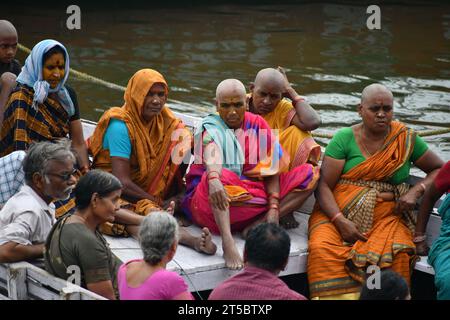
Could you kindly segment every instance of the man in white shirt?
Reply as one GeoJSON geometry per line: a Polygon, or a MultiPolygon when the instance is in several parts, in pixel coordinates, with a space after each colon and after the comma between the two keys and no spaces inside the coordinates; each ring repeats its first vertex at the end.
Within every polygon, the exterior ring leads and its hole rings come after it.
{"type": "Polygon", "coordinates": [[[68,198],[76,183],[75,172],[75,158],[70,149],[70,141],[63,140],[56,143],[44,142],[35,143],[29,149],[23,163],[23,168],[26,183],[17,194],[8,200],[0,212],[0,263],[13,262],[36,259],[42,257],[46,238],[55,220],[55,208],[52,201],[68,198]]]}

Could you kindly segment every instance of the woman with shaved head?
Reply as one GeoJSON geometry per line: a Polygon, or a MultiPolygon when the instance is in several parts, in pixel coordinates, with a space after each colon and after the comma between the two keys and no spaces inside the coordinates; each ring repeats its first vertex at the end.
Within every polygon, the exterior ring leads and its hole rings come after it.
{"type": "Polygon", "coordinates": [[[310,164],[303,164],[288,172],[282,172],[289,164],[284,151],[266,121],[260,116],[247,112],[245,86],[237,79],[226,79],[218,85],[216,93],[217,114],[211,114],[204,119],[195,134],[195,161],[186,177],[187,185],[187,193],[184,203],[185,212],[191,216],[196,224],[208,227],[211,231],[221,234],[225,263],[229,269],[240,269],[243,265],[243,261],[237,249],[232,236],[232,231],[242,231],[244,238],[251,227],[265,221],[279,224],[279,219],[298,208],[303,198],[314,190],[318,179],[318,169],[310,164]]]}
{"type": "Polygon", "coordinates": [[[361,286],[366,276],[366,268],[372,264],[384,269],[391,269],[397,272],[410,282],[411,262],[414,262],[416,247],[424,241],[423,226],[416,224],[412,211],[417,201],[429,187],[443,162],[412,129],[399,122],[393,120],[393,96],[390,90],[379,84],[371,84],[363,90],[358,112],[363,122],[341,130],[335,134],[327,147],[321,169],[321,176],[316,193],[318,202],[309,220],[309,240],[308,275],[311,297],[318,299],[357,299],[361,286]],[[412,164],[424,171],[428,176],[411,188],[406,182],[412,164]]]}
{"type": "MultiPolygon", "coordinates": [[[[321,156],[321,147],[316,143],[311,135],[310,131],[317,129],[320,124],[320,118],[318,114],[293,88],[288,80],[284,69],[280,67],[276,69],[272,68],[267,68],[263,69],[258,72],[254,81],[250,86],[249,103],[249,111],[262,117],[269,125],[271,129],[278,130],[280,137],[280,143],[289,155],[289,166],[284,169],[288,171],[307,162],[317,166],[321,156]]],[[[292,214],[288,214],[279,221],[286,228],[296,228],[299,224],[294,218],[292,214]]]]}

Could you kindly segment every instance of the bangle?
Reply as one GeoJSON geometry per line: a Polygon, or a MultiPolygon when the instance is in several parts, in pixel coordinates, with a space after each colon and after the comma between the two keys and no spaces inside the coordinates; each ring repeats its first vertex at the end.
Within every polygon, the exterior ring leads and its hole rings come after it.
{"type": "Polygon", "coordinates": [[[212,173],[217,173],[218,177],[220,177],[220,173],[218,171],[212,170],[207,173],[207,177],[210,177],[208,176],[212,173]]]}
{"type": "Polygon", "coordinates": [[[208,177],[208,181],[210,181],[214,179],[216,179],[220,180],[221,179],[217,176],[212,176],[214,177],[208,177]]]}
{"type": "Polygon", "coordinates": [[[280,194],[279,196],[279,192],[273,192],[269,193],[269,199],[273,198],[279,200],[280,194]]]}
{"type": "Polygon", "coordinates": [[[277,204],[274,203],[270,204],[269,208],[272,209],[280,210],[279,209],[279,208],[278,204],[277,204]]]}
{"type": "Polygon", "coordinates": [[[340,216],[342,216],[342,214],[343,213],[339,212],[335,214],[330,220],[332,223],[340,216]]]}
{"type": "Polygon", "coordinates": [[[426,240],[427,236],[425,235],[419,235],[421,236],[416,236],[412,239],[413,243],[418,243],[423,241],[426,240]]]}
{"type": "Polygon", "coordinates": [[[296,97],[292,100],[293,107],[294,106],[299,102],[304,101],[306,100],[302,97],[300,96],[298,96],[296,97]]]}

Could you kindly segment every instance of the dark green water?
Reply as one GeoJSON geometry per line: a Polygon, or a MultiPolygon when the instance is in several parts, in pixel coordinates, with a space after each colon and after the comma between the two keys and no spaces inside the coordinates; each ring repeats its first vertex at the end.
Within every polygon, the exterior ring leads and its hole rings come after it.
{"type": "MultiPolygon", "coordinates": [[[[13,22],[19,31],[19,42],[31,48],[37,41],[47,38],[57,39],[67,46],[73,68],[124,86],[131,75],[140,68],[148,67],[156,69],[164,74],[171,88],[170,98],[189,103],[188,105],[172,104],[173,108],[179,111],[201,116],[213,110],[213,98],[216,86],[221,80],[231,77],[240,79],[246,84],[252,81],[257,71],[262,68],[281,65],[289,69],[288,76],[299,93],[308,97],[311,104],[320,112],[323,122],[320,132],[332,132],[343,126],[349,126],[359,120],[355,110],[362,88],[373,82],[382,82],[394,91],[396,118],[419,130],[450,126],[450,5],[441,4],[425,5],[381,5],[381,30],[369,30],[366,26],[366,6],[327,4],[263,5],[203,5],[185,7],[155,8],[145,5],[129,7],[124,1],[115,3],[110,8],[81,4],[81,30],[69,31],[66,27],[66,5],[56,2],[47,6],[10,4],[2,9],[1,16],[13,22]]],[[[77,91],[81,107],[82,117],[96,121],[106,108],[122,105],[122,93],[88,82],[71,79],[71,83],[77,91]]],[[[426,138],[431,147],[446,160],[450,160],[450,134],[426,138]]],[[[18,56],[23,63],[25,55],[21,52],[18,56]]]]}

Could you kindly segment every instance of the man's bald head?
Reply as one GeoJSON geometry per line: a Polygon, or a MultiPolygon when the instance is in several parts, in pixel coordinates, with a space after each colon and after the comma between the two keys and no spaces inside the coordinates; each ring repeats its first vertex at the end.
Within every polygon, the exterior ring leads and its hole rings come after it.
{"type": "Polygon", "coordinates": [[[367,86],[363,89],[361,97],[361,104],[371,99],[375,96],[382,94],[383,95],[388,95],[393,101],[393,95],[391,91],[386,87],[383,85],[376,83],[367,86]]]}
{"type": "Polygon", "coordinates": [[[236,79],[226,79],[219,83],[216,90],[216,99],[219,103],[224,97],[232,96],[236,96],[244,97],[246,96],[246,92],[245,87],[242,82],[236,79]]]}
{"type": "Polygon", "coordinates": [[[10,22],[6,20],[0,20],[0,40],[5,37],[9,37],[13,36],[17,37],[17,31],[13,24],[10,22]]]}
{"type": "Polygon", "coordinates": [[[257,73],[257,74],[254,81],[254,85],[255,87],[260,86],[264,86],[269,85],[273,88],[276,88],[283,92],[284,88],[285,79],[282,73],[276,69],[272,68],[266,68],[261,70],[257,73]]]}

